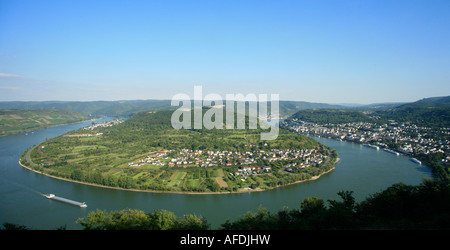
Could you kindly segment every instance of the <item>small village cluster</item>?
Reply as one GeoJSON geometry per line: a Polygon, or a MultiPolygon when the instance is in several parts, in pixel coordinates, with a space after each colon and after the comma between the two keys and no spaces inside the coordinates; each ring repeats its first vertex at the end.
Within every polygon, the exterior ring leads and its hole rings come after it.
{"type": "Polygon", "coordinates": [[[149,165],[175,167],[176,166],[182,167],[193,166],[205,167],[222,166],[235,166],[239,167],[234,174],[237,175],[249,175],[272,171],[270,166],[256,166],[259,160],[266,160],[267,162],[280,161],[291,162],[282,166],[289,172],[294,168],[304,168],[321,164],[327,157],[319,152],[315,149],[288,149],[282,150],[278,149],[264,150],[255,150],[243,152],[233,151],[208,151],[183,149],[178,151],[174,150],[165,150],[153,153],[144,158],[139,159],[135,162],[129,162],[128,165],[134,167],[139,167],[147,164],[149,165]]]}
{"type": "Polygon", "coordinates": [[[91,125],[83,128],[86,130],[94,130],[98,128],[109,127],[119,124],[125,121],[122,119],[115,119],[113,120],[100,123],[94,123],[91,125]]]}
{"type": "MultiPolygon", "coordinates": [[[[98,128],[110,127],[121,123],[125,120],[119,119],[115,119],[110,121],[99,123],[93,123],[92,125],[82,128],[85,130],[90,130],[92,131],[98,128]]],[[[96,133],[77,134],[64,135],[66,136],[64,137],[89,137],[100,136],[104,134],[100,132],[94,132],[96,133]]]]}

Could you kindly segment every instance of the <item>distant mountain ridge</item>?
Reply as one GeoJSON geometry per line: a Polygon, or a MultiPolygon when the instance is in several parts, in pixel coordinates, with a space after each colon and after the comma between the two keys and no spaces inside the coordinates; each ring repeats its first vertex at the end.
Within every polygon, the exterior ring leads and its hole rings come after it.
{"type": "Polygon", "coordinates": [[[410,121],[420,126],[443,127],[450,127],[450,96],[444,96],[442,97],[438,97],[426,98],[419,100],[415,102],[405,104],[386,110],[382,113],[386,118],[396,120],[402,122],[406,122],[410,121]]]}
{"type": "MultiPolygon", "coordinates": [[[[75,111],[87,116],[131,116],[143,111],[153,110],[174,109],[179,108],[171,105],[171,100],[131,100],[109,101],[18,101],[0,102],[0,109],[49,109],[70,110],[75,111]]],[[[410,103],[377,103],[366,105],[352,105],[338,104],[318,103],[302,101],[298,101],[280,100],[279,104],[280,114],[284,118],[292,115],[301,110],[316,109],[354,109],[361,110],[384,111],[389,110],[395,117],[394,113],[405,114],[413,113],[423,108],[450,109],[450,96],[443,97],[436,97],[426,98],[410,103]]],[[[425,109],[419,113],[427,113],[425,109]]],[[[444,109],[442,113],[446,113],[444,109]]]]}
{"type": "Polygon", "coordinates": [[[443,97],[439,97],[425,98],[412,103],[398,104],[385,104],[378,107],[364,106],[354,108],[338,109],[318,109],[300,110],[289,117],[291,118],[295,118],[300,120],[322,124],[331,123],[360,122],[385,122],[389,120],[394,120],[398,122],[411,122],[419,126],[447,128],[450,127],[450,96],[443,97]],[[379,117],[376,119],[370,118],[372,117],[379,117]],[[371,114],[370,116],[366,114],[371,114]]]}
{"type": "Polygon", "coordinates": [[[22,101],[0,102],[0,109],[49,109],[70,110],[75,111],[87,116],[130,116],[142,111],[166,109],[171,108],[170,104],[170,100],[124,100],[122,101],[46,101],[22,101]]]}
{"type": "MultiPolygon", "coordinates": [[[[0,109],[22,109],[26,110],[33,109],[49,109],[72,110],[88,116],[130,116],[143,111],[151,110],[176,109],[176,106],[171,106],[171,100],[124,100],[120,101],[39,101],[18,101],[0,102],[0,109]]],[[[327,108],[331,109],[336,108],[346,108],[345,106],[322,103],[316,103],[300,101],[280,101],[280,116],[288,116],[293,114],[299,110],[321,108],[327,108]]]]}
{"type": "Polygon", "coordinates": [[[417,102],[408,103],[395,107],[394,110],[401,110],[411,108],[450,108],[450,96],[445,96],[441,97],[436,97],[426,98],[416,101],[417,102]]]}

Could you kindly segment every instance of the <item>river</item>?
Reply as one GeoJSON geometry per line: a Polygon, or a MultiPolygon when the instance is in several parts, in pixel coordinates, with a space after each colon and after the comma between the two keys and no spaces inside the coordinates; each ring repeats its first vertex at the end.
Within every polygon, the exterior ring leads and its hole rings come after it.
{"type": "MultiPolygon", "coordinates": [[[[248,211],[255,211],[260,206],[267,208],[273,213],[285,207],[298,209],[303,198],[314,196],[325,199],[339,199],[337,192],[344,190],[354,191],[354,196],[358,202],[370,195],[380,191],[395,183],[401,182],[413,185],[420,184],[423,178],[431,178],[431,170],[425,166],[411,162],[408,157],[395,155],[363,146],[359,144],[324,138],[313,138],[338,151],[338,156],[340,160],[336,165],[336,169],[317,180],[293,185],[262,192],[233,194],[205,195],[170,194],[135,192],[102,188],[67,182],[44,176],[22,168],[18,163],[21,154],[28,148],[45,140],[78,128],[90,125],[91,121],[80,123],[55,127],[39,130],[32,133],[25,133],[0,137],[0,223],[8,222],[27,226],[32,229],[56,229],[63,226],[69,229],[82,229],[81,225],[74,223],[78,218],[87,216],[89,212],[99,210],[109,211],[130,208],[151,212],[156,209],[163,209],[173,212],[179,216],[186,214],[203,215],[211,225],[212,229],[216,229],[228,219],[233,220],[243,215],[248,211]],[[54,193],[55,195],[82,202],[87,202],[88,208],[80,208],[44,198],[44,193],[54,193]]],[[[111,120],[106,118],[102,120],[111,120]]]]}

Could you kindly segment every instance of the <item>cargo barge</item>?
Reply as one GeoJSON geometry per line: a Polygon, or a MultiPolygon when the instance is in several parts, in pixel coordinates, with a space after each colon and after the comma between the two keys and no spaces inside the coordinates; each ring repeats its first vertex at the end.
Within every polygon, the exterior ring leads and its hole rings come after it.
{"type": "Polygon", "coordinates": [[[62,202],[68,204],[73,205],[84,208],[88,206],[83,202],[81,202],[74,201],[60,197],[56,196],[53,194],[48,194],[43,196],[47,197],[46,198],[62,202]]]}

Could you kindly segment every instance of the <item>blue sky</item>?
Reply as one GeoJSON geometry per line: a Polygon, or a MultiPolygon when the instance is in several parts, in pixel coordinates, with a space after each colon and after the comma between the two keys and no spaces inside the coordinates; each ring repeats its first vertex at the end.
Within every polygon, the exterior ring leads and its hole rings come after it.
{"type": "Polygon", "coordinates": [[[279,94],[281,100],[291,100],[332,103],[367,103],[415,101],[426,97],[450,95],[450,1],[417,0],[375,1],[319,1],[263,1],[230,0],[224,1],[111,1],[70,1],[0,0],[0,101],[83,100],[171,99],[177,93],[193,94],[193,85],[203,86],[203,94],[216,93],[221,95],[238,93],[279,94]]]}

